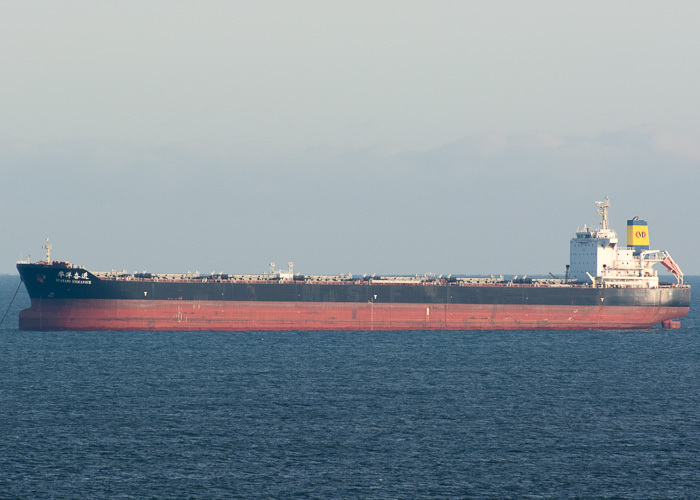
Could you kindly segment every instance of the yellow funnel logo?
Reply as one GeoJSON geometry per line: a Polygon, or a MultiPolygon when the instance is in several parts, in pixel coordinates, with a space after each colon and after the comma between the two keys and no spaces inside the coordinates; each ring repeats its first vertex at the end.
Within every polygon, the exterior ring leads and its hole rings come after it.
{"type": "Polygon", "coordinates": [[[627,233],[627,242],[628,246],[632,247],[639,246],[649,246],[649,238],[648,227],[644,221],[634,221],[635,223],[631,224],[628,222],[633,222],[628,220],[627,233]],[[638,223],[642,222],[642,224],[638,223]]]}

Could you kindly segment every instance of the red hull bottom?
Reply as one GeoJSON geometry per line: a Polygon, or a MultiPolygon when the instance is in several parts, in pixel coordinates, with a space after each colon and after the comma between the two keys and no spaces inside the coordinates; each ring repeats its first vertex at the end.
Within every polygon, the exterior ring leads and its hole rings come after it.
{"type": "Polygon", "coordinates": [[[20,313],[19,327],[23,330],[169,330],[179,331],[200,330],[360,330],[513,330],[536,329],[620,329],[649,328],[664,321],[685,316],[690,311],[688,307],[547,306],[515,305],[433,304],[392,304],[346,303],[186,301],[120,300],[51,300],[32,300],[32,306],[20,313]]]}

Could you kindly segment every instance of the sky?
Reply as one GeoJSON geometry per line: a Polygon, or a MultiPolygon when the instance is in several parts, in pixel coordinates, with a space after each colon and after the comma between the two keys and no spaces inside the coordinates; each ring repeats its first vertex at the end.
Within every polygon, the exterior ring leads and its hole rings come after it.
{"type": "Polygon", "coordinates": [[[610,222],[625,245],[627,218],[648,219],[652,247],[668,250],[686,274],[700,274],[700,233],[693,227],[700,210],[700,29],[700,2],[682,1],[417,1],[291,2],[185,1],[66,2],[5,2],[0,5],[0,214],[0,273],[14,274],[17,259],[40,260],[46,236],[51,236],[52,259],[67,260],[94,270],[255,273],[267,271],[270,261],[304,274],[367,273],[390,274],[563,274],[569,257],[569,241],[578,226],[600,224],[594,202],[610,196],[610,222]]]}

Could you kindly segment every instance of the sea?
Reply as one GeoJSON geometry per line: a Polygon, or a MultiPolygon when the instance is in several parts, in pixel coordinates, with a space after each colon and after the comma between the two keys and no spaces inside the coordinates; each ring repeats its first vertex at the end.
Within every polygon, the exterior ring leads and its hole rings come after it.
{"type": "MultiPolygon", "coordinates": [[[[700,292],[694,295],[691,311],[678,330],[433,332],[417,331],[381,332],[19,332],[18,312],[30,303],[17,275],[0,275],[0,315],[7,313],[0,328],[0,498],[52,499],[239,498],[251,499],[592,498],[700,498],[700,292]]],[[[700,277],[686,280],[700,290],[700,277]]]]}

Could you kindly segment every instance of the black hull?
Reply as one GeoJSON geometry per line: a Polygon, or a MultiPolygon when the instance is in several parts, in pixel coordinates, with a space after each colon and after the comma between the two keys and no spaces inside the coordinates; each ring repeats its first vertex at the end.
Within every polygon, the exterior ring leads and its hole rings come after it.
{"type": "Polygon", "coordinates": [[[30,295],[32,307],[20,313],[20,328],[44,330],[106,330],[123,329],[146,330],[234,330],[257,329],[322,330],[352,329],[363,330],[385,329],[531,329],[644,328],[686,315],[690,304],[690,288],[675,286],[652,288],[597,288],[583,285],[541,286],[507,283],[470,285],[454,283],[378,284],[363,281],[326,283],[249,281],[243,282],[212,278],[182,280],[101,278],[82,269],[36,264],[19,264],[18,269],[30,295]]]}
{"type": "Polygon", "coordinates": [[[671,286],[655,288],[596,288],[583,285],[551,286],[537,286],[502,284],[478,285],[436,284],[399,284],[341,283],[312,284],[300,282],[248,282],[244,283],[210,279],[187,281],[124,280],[102,279],[82,269],[71,269],[72,275],[80,275],[80,279],[57,279],[60,268],[34,264],[19,264],[18,269],[31,298],[127,300],[174,300],[197,301],[353,303],[412,304],[474,304],[610,306],[651,307],[655,306],[690,307],[690,288],[671,286]]]}

